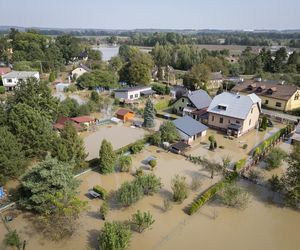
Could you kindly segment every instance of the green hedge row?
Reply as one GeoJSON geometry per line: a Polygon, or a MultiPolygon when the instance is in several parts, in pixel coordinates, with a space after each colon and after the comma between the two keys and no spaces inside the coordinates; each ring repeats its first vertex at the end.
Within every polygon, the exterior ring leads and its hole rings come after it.
{"type": "Polygon", "coordinates": [[[200,196],[200,198],[193,202],[189,208],[188,209],[187,213],[190,215],[194,214],[195,213],[208,201],[216,195],[219,191],[223,189],[226,183],[229,183],[235,180],[238,176],[237,172],[231,172],[222,180],[211,187],[200,196]]]}
{"type": "Polygon", "coordinates": [[[281,129],[273,135],[268,138],[265,140],[253,150],[253,157],[258,156],[264,152],[269,146],[284,135],[291,132],[291,128],[292,129],[290,125],[289,125],[286,127],[281,129]]]}
{"type": "Polygon", "coordinates": [[[98,185],[97,185],[93,187],[93,191],[99,194],[104,201],[107,197],[108,195],[108,194],[106,190],[102,187],[98,185]]]}
{"type": "Polygon", "coordinates": [[[237,172],[241,170],[245,165],[246,163],[246,159],[244,158],[235,163],[234,167],[234,171],[238,171],[237,172]]]}

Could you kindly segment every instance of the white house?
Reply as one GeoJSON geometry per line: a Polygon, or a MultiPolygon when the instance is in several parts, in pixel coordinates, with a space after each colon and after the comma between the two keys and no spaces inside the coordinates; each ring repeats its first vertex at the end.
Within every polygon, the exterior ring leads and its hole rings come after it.
{"type": "Polygon", "coordinates": [[[7,89],[5,90],[10,91],[14,89],[19,82],[19,81],[24,80],[26,80],[30,78],[35,78],[38,80],[40,79],[39,72],[29,71],[12,71],[8,73],[3,75],[2,74],[2,78],[3,86],[7,89]]]}
{"type": "Polygon", "coordinates": [[[119,89],[114,90],[115,96],[115,98],[129,100],[134,100],[138,99],[142,96],[146,96],[151,95],[155,93],[155,91],[153,91],[151,87],[143,86],[137,86],[135,87],[119,89]]]}
{"type": "Polygon", "coordinates": [[[86,66],[82,64],[81,63],[78,67],[73,70],[72,71],[71,73],[72,79],[76,79],[85,73],[92,71],[86,66]]]}

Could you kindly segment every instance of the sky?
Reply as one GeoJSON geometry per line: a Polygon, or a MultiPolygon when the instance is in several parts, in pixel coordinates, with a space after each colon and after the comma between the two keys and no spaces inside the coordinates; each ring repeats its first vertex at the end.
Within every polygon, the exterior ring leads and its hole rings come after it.
{"type": "Polygon", "coordinates": [[[70,28],[124,29],[150,28],[161,29],[242,29],[246,30],[261,29],[300,29],[300,0],[179,0],[67,0],[0,0],[0,6],[1,10],[0,19],[0,25],[31,27],[70,28]]]}

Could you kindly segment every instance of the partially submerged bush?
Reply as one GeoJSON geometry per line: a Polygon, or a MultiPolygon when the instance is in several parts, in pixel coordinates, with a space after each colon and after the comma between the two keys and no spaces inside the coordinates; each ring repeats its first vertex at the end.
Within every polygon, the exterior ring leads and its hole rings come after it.
{"type": "Polygon", "coordinates": [[[119,160],[120,171],[123,172],[129,172],[131,170],[132,162],[132,158],[128,155],[124,155],[120,157],[119,160]]]}
{"type": "Polygon", "coordinates": [[[130,151],[132,154],[136,154],[142,151],[144,147],[144,143],[142,142],[138,142],[140,143],[137,143],[133,145],[130,147],[130,151]]]}
{"type": "Polygon", "coordinates": [[[131,222],[133,229],[141,233],[146,229],[150,228],[150,227],[155,221],[149,211],[147,212],[143,212],[143,213],[139,210],[134,214],[133,213],[132,218],[131,222]]]}
{"type": "Polygon", "coordinates": [[[102,187],[98,185],[97,185],[93,187],[93,191],[99,194],[104,201],[107,197],[108,195],[108,192],[102,187]]]}
{"type": "Polygon", "coordinates": [[[153,159],[149,161],[149,164],[152,170],[153,169],[156,167],[157,163],[158,162],[154,159],[153,159]]]}
{"type": "Polygon", "coordinates": [[[172,179],[171,183],[171,187],[173,192],[173,198],[175,202],[182,203],[188,196],[188,186],[186,181],[186,177],[177,175],[172,179]]]}
{"type": "Polygon", "coordinates": [[[223,189],[220,193],[220,197],[222,202],[227,206],[238,208],[244,208],[248,205],[249,201],[249,195],[243,188],[239,187],[235,184],[226,183],[223,189]]]}
{"type": "Polygon", "coordinates": [[[286,152],[279,148],[275,148],[270,151],[266,159],[267,165],[267,169],[270,170],[280,167],[282,164],[282,162],[287,156],[286,152]]]}

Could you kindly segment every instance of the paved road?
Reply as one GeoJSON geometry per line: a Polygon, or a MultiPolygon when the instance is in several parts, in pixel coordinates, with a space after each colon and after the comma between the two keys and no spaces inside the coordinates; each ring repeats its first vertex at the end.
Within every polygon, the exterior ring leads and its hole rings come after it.
{"type": "Polygon", "coordinates": [[[262,113],[266,115],[272,116],[278,118],[286,120],[294,121],[297,122],[300,118],[299,116],[295,116],[279,112],[280,111],[276,111],[270,110],[262,109],[262,113]]]}

